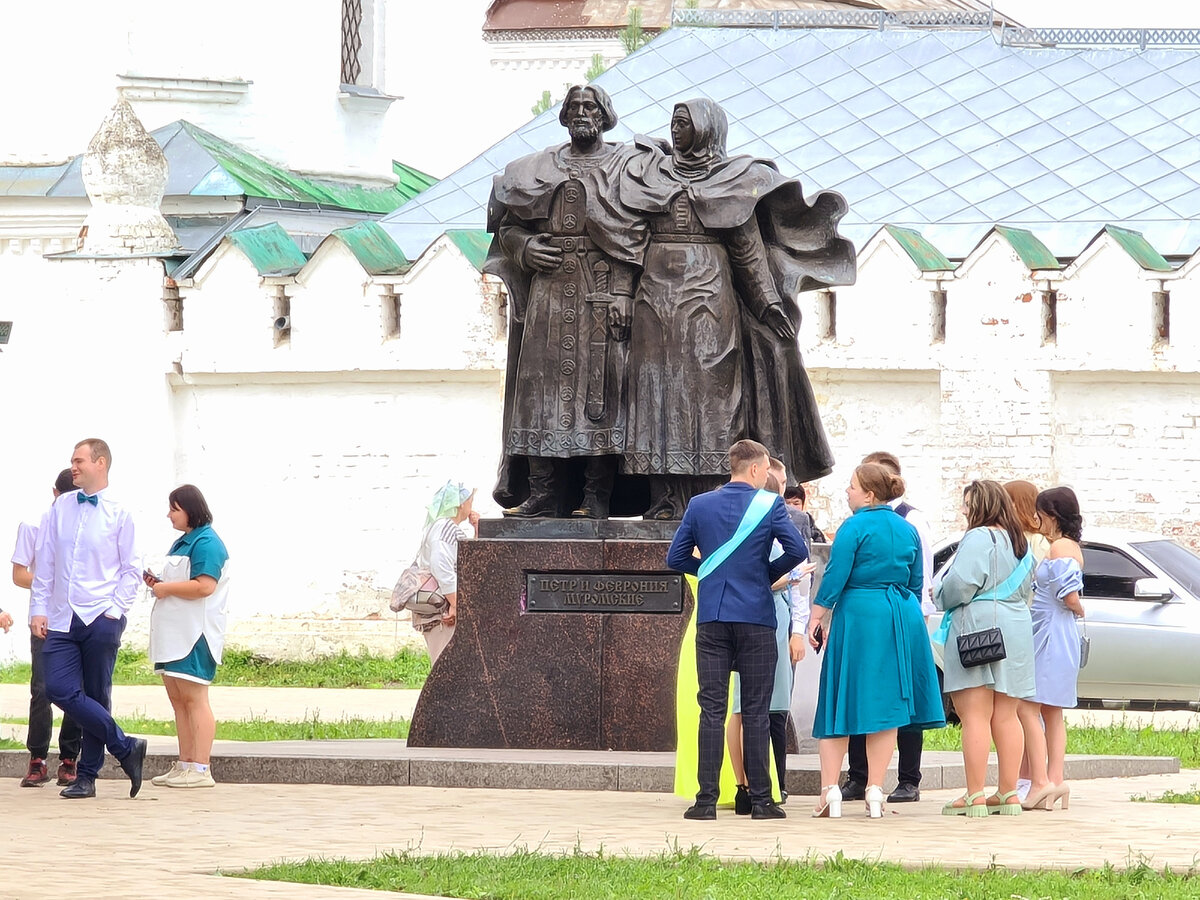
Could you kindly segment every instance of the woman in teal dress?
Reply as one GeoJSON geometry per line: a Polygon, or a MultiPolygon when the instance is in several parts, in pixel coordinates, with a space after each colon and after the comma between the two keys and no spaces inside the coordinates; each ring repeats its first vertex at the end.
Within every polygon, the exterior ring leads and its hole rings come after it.
{"type": "Polygon", "coordinates": [[[810,618],[808,636],[813,648],[820,647],[819,629],[825,645],[813,734],[818,739],[823,789],[814,816],[841,816],[841,797],[837,782],[852,734],[867,734],[868,784],[865,797],[869,817],[882,816],[884,772],[896,746],[897,729],[937,729],[945,724],[935,666],[919,602],[923,579],[920,544],[916,529],[886,504],[904,493],[904,481],[878,464],[867,463],[856,468],[846,493],[852,516],[838,529],[810,618]]]}

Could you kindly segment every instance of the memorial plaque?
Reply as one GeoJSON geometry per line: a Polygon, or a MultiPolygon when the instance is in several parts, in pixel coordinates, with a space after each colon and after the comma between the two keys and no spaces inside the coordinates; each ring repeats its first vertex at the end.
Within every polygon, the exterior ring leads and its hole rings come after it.
{"type": "Polygon", "coordinates": [[[682,576],[676,573],[618,572],[573,572],[526,573],[525,611],[529,613],[554,612],[620,613],[681,613],[683,606],[682,576]]]}

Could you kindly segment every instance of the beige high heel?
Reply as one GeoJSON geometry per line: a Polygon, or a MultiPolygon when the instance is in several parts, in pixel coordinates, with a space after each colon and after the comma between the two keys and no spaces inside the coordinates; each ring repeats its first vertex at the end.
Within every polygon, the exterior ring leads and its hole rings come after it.
{"type": "Polygon", "coordinates": [[[1032,790],[1021,804],[1022,809],[1028,811],[1037,809],[1041,809],[1049,811],[1053,808],[1053,804],[1058,787],[1052,783],[1035,792],[1032,790]]]}
{"type": "Polygon", "coordinates": [[[1064,782],[1056,787],[1054,795],[1049,800],[1049,805],[1047,808],[1052,809],[1055,801],[1060,801],[1062,811],[1069,808],[1070,793],[1071,791],[1069,783],[1064,782]]]}

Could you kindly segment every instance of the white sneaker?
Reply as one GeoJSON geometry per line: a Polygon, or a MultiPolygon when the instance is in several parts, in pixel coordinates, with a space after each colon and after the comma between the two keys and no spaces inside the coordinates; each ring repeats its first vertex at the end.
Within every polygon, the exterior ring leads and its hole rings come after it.
{"type": "Polygon", "coordinates": [[[172,764],[171,768],[167,772],[151,778],[151,784],[159,786],[164,785],[171,776],[183,770],[183,764],[180,760],[176,760],[172,764]]]}
{"type": "Polygon", "coordinates": [[[1017,791],[1018,799],[1023,803],[1027,798],[1032,786],[1031,780],[1027,779],[1019,779],[1017,782],[1017,791]]]}
{"type": "Polygon", "coordinates": [[[214,787],[216,783],[211,774],[211,770],[201,773],[189,767],[165,782],[166,786],[173,788],[209,788],[214,787]]]}

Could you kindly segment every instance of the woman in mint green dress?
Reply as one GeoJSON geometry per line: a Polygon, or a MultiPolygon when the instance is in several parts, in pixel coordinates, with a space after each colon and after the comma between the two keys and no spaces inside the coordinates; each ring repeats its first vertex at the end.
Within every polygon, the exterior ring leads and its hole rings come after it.
{"type": "Polygon", "coordinates": [[[869,817],[882,816],[884,772],[895,748],[897,729],[934,729],[945,725],[936,671],[919,599],[923,584],[920,543],[916,529],[886,503],[904,493],[904,481],[878,464],[867,463],[856,468],[846,493],[853,515],[838,529],[809,621],[809,643],[818,647],[817,629],[824,634],[825,646],[813,734],[819,741],[823,789],[816,816],[839,817],[842,803],[837,783],[851,734],[867,734],[868,784],[865,798],[869,817]]]}

